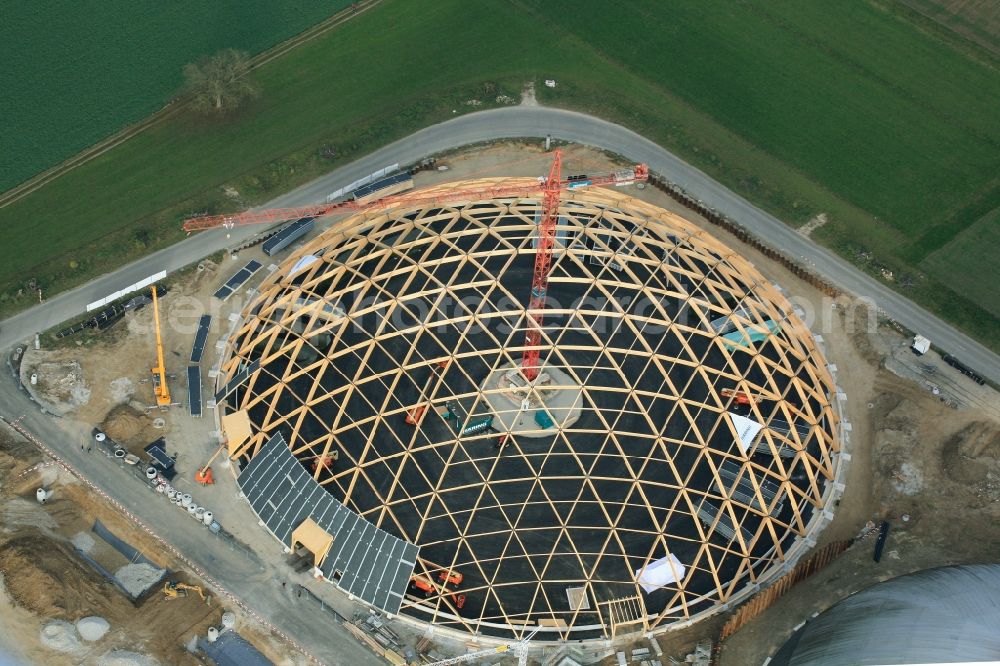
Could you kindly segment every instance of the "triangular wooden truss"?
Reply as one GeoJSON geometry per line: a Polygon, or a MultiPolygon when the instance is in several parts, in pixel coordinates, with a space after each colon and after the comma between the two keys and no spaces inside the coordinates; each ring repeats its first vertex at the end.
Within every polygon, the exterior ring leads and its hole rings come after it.
{"type": "Polygon", "coordinates": [[[466,608],[458,611],[451,593],[407,600],[404,612],[472,631],[521,633],[531,623],[560,627],[564,637],[610,634],[626,622],[648,629],[683,619],[723,601],[778,564],[820,506],[838,449],[831,378],[810,334],[781,293],[740,256],[681,217],[614,191],[567,192],[561,205],[542,352],[542,364],[559,367],[578,387],[585,418],[542,439],[510,435],[501,451],[494,431],[459,437],[457,430],[490,415],[483,378],[521,358],[535,229],[541,206],[538,200],[463,202],[430,210],[381,210],[337,221],[266,279],[227,348],[219,384],[225,383],[248,360],[260,359],[262,367],[229,399],[228,410],[247,409],[255,426],[249,456],[277,429],[304,464],[338,454],[337,464],[308,467],[330,492],[373,523],[421,546],[417,573],[433,578],[447,568],[465,573],[466,608]],[[770,398],[746,405],[743,415],[764,425],[757,449],[742,453],[726,415],[735,405],[722,388],[770,398]],[[634,571],[673,552],[686,567],[685,579],[649,594],[636,586],[634,571]],[[594,602],[571,610],[564,591],[582,586],[594,602]],[[740,501],[729,492],[733,481],[719,470],[736,465],[745,490],[740,501]],[[428,407],[418,428],[404,424],[405,417],[419,404],[428,407]],[[320,258],[292,276],[287,271],[307,253],[320,258]],[[712,326],[721,320],[732,333],[728,342],[712,326]],[[629,616],[617,615],[619,599],[629,599],[629,616]],[[439,381],[427,380],[446,361],[439,381]],[[772,422],[798,425],[784,429],[767,427],[772,422]],[[452,408],[456,422],[443,421],[452,408]]]}

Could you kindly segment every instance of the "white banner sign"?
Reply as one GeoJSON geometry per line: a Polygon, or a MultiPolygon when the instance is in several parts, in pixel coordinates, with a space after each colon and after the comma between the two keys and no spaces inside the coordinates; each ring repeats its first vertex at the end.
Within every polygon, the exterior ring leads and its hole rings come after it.
{"type": "Polygon", "coordinates": [[[325,200],[329,203],[349,193],[358,188],[368,184],[386,175],[399,170],[399,164],[398,163],[384,167],[376,171],[369,175],[355,181],[347,186],[341,188],[329,194],[325,200]]]}
{"type": "Polygon", "coordinates": [[[114,293],[110,294],[104,298],[87,305],[86,309],[88,312],[105,306],[117,300],[131,292],[139,290],[165,278],[167,274],[165,270],[160,272],[114,293]]]}

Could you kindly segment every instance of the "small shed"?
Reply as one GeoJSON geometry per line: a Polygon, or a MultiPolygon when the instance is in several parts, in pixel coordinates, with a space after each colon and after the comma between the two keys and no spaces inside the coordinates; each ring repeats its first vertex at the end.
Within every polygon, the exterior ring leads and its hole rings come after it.
{"type": "Polygon", "coordinates": [[[300,544],[309,550],[314,556],[314,566],[319,567],[331,549],[334,539],[331,535],[310,518],[306,518],[298,527],[293,530],[291,537],[291,550],[295,551],[296,546],[300,544]]]}

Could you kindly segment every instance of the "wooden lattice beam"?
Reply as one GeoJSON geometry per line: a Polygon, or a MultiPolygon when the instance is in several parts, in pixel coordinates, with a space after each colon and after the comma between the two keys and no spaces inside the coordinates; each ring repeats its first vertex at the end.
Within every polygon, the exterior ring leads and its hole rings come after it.
{"type": "MultiPolygon", "coordinates": [[[[248,409],[257,431],[248,441],[250,457],[274,428],[282,427],[293,453],[303,459],[338,453],[337,467],[317,466],[314,475],[332,494],[372,522],[420,545],[429,562],[466,573],[467,608],[459,611],[445,593],[422,602],[434,620],[473,631],[492,624],[518,631],[543,618],[568,639],[576,627],[603,623],[609,634],[630,623],[649,629],[688,617],[779,565],[793,540],[804,535],[813,513],[820,511],[838,450],[832,379],[810,333],[782,294],[739,255],[679,216],[614,191],[565,192],[551,265],[546,323],[541,340],[541,363],[563,370],[578,391],[587,417],[543,440],[512,435],[499,453],[489,432],[460,438],[431,423],[413,429],[403,419],[418,399],[436,409],[452,403],[471,415],[487,415],[501,389],[482,385],[484,378],[519,362],[527,323],[525,315],[539,201],[464,202],[416,212],[400,208],[341,220],[305,246],[266,280],[228,344],[219,383],[229,381],[247,359],[261,359],[261,366],[225,410],[248,409]],[[722,388],[773,398],[749,404],[746,415],[762,424],[767,452],[744,454],[736,444],[726,414],[736,408],[722,388]],[[685,578],[649,595],[636,586],[634,571],[670,552],[683,555],[685,578]],[[726,460],[739,463],[754,497],[748,504],[724,494],[720,469],[726,460]],[[730,316],[733,332],[746,337],[776,321],[780,328],[762,341],[732,346],[709,325],[730,316]],[[412,388],[441,360],[450,361],[441,380],[422,398],[412,388]],[[596,604],[591,610],[567,608],[565,587],[583,587],[596,604]],[[309,253],[321,259],[294,275],[287,275],[296,258],[309,253]],[[779,488],[770,507],[782,502],[782,515],[770,516],[763,484],[779,488]],[[706,501],[719,511],[709,525],[696,516],[706,501]],[[720,536],[727,523],[741,527],[732,542],[720,536]],[[801,424],[785,433],[769,426],[772,420],[801,424]],[[543,525],[531,521],[541,512],[555,519],[543,525]],[[343,319],[324,307],[344,307],[343,319]]],[[[486,179],[481,186],[499,185],[504,179],[486,179]]]]}

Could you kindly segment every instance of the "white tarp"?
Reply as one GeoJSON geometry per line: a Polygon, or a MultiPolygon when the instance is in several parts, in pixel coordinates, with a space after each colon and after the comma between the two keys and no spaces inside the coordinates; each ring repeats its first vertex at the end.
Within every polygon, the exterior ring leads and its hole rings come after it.
{"type": "Polygon", "coordinates": [[[152,276],[128,286],[86,306],[88,312],[114,302],[128,293],[141,289],[165,278],[167,274],[166,271],[160,271],[152,276]]]}
{"type": "Polygon", "coordinates": [[[745,454],[753,446],[756,439],[763,427],[763,425],[753,420],[737,414],[731,413],[727,413],[730,418],[737,435],[737,441],[743,454],[745,454]]]}
{"type": "Polygon", "coordinates": [[[317,256],[309,254],[302,257],[293,265],[289,272],[289,276],[295,275],[298,272],[306,268],[320,259],[317,256]]]}
{"type": "Polygon", "coordinates": [[[648,594],[669,584],[683,580],[685,573],[685,566],[671,553],[666,557],[661,558],[635,571],[637,582],[648,594]]]}

